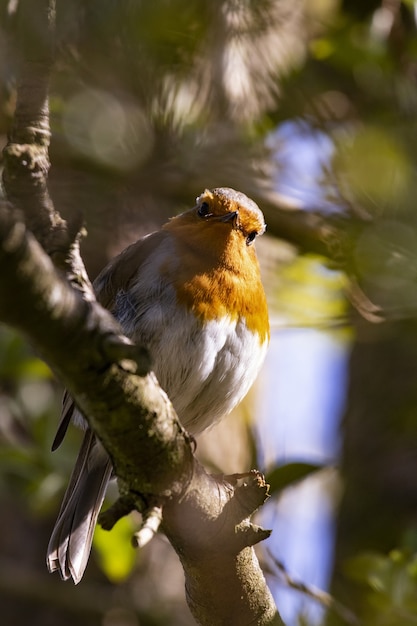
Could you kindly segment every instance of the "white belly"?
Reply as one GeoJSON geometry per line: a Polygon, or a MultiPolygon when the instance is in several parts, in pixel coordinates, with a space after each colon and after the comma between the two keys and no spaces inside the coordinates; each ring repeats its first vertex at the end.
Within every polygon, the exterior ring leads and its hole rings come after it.
{"type": "Polygon", "coordinates": [[[148,272],[146,284],[140,280],[131,293],[119,292],[114,313],[125,331],[135,342],[144,344],[150,352],[154,371],[162,387],[167,393],[183,425],[193,434],[200,432],[231,411],[243,399],[256,377],[266,354],[267,342],[260,344],[259,336],[248,330],[243,319],[233,320],[228,318],[214,319],[203,324],[190,312],[177,304],[175,292],[172,286],[162,282],[159,275],[154,274],[153,281],[148,272]]]}
{"type": "Polygon", "coordinates": [[[257,376],[266,352],[266,345],[260,345],[258,336],[248,331],[243,321],[233,321],[224,318],[207,322],[202,329],[201,324],[189,313],[187,321],[174,325],[164,333],[161,344],[154,347],[155,366],[154,370],[162,386],[166,390],[183,425],[192,433],[198,433],[214,423],[233,409],[244,397],[257,376]]]}

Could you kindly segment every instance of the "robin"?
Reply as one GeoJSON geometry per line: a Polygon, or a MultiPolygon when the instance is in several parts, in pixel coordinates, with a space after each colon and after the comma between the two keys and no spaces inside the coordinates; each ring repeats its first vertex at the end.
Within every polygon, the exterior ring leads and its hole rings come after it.
{"type": "MultiPolygon", "coordinates": [[[[135,342],[147,346],[158,382],[167,393],[183,426],[194,436],[213,424],[233,409],[244,397],[257,376],[265,356],[269,339],[269,322],[266,300],[254,245],[255,239],[265,231],[264,217],[257,204],[242,193],[229,188],[217,188],[203,192],[197,199],[195,207],[171,219],[159,230],[138,240],[108,264],[94,282],[97,300],[117,318],[125,334],[135,342]]],[[[63,580],[71,578],[77,584],[81,579],[88,561],[95,526],[112,472],[111,459],[88,426],[48,547],[47,565],[50,572],[58,570],[63,580]]],[[[52,449],[59,447],[71,420],[87,424],[67,393],[64,397],[62,417],[52,449]]]]}

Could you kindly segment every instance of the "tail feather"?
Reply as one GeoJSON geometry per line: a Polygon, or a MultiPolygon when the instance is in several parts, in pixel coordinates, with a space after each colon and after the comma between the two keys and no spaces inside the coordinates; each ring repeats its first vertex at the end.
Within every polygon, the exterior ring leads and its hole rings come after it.
{"type": "Polygon", "coordinates": [[[47,566],[50,573],[58,570],[63,580],[72,579],[76,585],[81,579],[89,558],[95,525],[105,496],[106,489],[112,473],[112,466],[108,456],[89,428],[85,434],[81,448],[47,549],[47,566]]]}

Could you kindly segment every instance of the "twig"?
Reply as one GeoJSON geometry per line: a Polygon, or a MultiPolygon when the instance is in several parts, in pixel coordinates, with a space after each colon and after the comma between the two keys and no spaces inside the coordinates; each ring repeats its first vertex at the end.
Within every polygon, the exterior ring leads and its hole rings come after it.
{"type": "Polygon", "coordinates": [[[359,626],[361,622],[354,612],[334,598],[332,595],[311,585],[298,581],[289,573],[284,564],[273,555],[270,550],[267,550],[268,555],[272,560],[274,565],[287,586],[306,595],[319,603],[327,609],[333,611],[348,624],[355,626],[359,626]]]}

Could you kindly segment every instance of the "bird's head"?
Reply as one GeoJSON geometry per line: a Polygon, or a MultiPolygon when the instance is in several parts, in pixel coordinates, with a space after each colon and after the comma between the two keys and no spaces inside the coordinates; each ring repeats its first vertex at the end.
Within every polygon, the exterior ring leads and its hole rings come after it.
{"type": "Polygon", "coordinates": [[[221,222],[230,224],[231,228],[240,232],[245,241],[246,245],[251,245],[257,236],[263,234],[266,228],[263,214],[255,202],[242,193],[230,188],[216,188],[212,190],[205,190],[197,199],[195,210],[199,218],[209,223],[221,222]]]}
{"type": "Polygon", "coordinates": [[[227,241],[230,247],[234,241],[234,245],[250,247],[258,235],[262,235],[265,231],[266,227],[263,214],[255,202],[244,194],[231,188],[223,187],[210,190],[206,189],[196,200],[196,205],[191,209],[179,215],[166,224],[164,228],[174,231],[180,236],[189,236],[196,244],[198,240],[209,242],[214,252],[227,241]]]}

